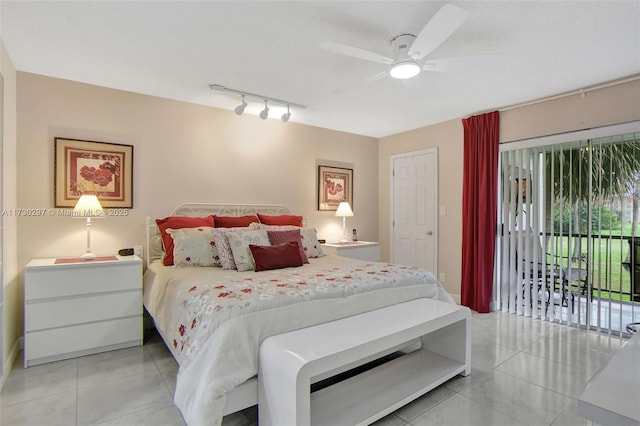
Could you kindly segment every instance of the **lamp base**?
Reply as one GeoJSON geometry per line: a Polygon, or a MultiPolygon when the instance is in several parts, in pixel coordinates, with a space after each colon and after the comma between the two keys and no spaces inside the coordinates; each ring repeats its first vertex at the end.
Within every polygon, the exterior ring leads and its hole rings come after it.
{"type": "Polygon", "coordinates": [[[80,256],[81,259],[86,260],[94,260],[97,256],[94,254],[90,252],[87,252],[80,256]]]}

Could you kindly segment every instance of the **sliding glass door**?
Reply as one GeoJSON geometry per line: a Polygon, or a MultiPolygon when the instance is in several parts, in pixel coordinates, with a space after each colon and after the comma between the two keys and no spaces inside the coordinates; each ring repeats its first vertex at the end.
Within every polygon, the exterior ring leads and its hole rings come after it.
{"type": "Polygon", "coordinates": [[[524,143],[507,144],[501,151],[501,193],[499,208],[496,265],[495,302],[500,310],[533,317],[624,333],[627,325],[640,320],[640,284],[636,272],[639,265],[631,255],[640,251],[638,223],[640,219],[640,130],[637,125],[623,127],[624,133],[599,135],[606,131],[583,132],[573,141],[567,134],[561,142],[550,138],[524,143]]]}

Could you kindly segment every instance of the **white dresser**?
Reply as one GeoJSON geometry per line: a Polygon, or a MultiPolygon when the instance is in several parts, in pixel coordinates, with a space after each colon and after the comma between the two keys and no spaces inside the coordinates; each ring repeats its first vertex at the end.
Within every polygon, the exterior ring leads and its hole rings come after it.
{"type": "Polygon", "coordinates": [[[43,363],[142,344],[143,336],[142,315],[143,311],[142,288],[142,260],[136,256],[121,257],[115,256],[92,261],[77,261],[63,259],[34,259],[26,265],[24,286],[25,306],[24,366],[27,367],[43,363]]]}
{"type": "Polygon", "coordinates": [[[323,244],[322,249],[325,254],[330,254],[362,260],[373,261],[380,261],[380,246],[378,242],[358,241],[353,242],[347,242],[343,243],[339,242],[323,244]]]}

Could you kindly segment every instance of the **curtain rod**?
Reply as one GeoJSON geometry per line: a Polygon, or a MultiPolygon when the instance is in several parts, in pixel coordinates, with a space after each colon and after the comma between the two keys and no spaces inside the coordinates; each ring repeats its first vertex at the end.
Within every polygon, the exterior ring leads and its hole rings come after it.
{"type": "MultiPolygon", "coordinates": [[[[534,105],[541,103],[576,95],[580,95],[585,96],[589,92],[619,85],[635,81],[640,80],[640,73],[623,79],[608,82],[593,86],[556,95],[535,100],[500,108],[498,110],[499,112],[503,112],[523,107],[534,105]]],[[[495,109],[491,110],[495,112],[495,109]]]]}

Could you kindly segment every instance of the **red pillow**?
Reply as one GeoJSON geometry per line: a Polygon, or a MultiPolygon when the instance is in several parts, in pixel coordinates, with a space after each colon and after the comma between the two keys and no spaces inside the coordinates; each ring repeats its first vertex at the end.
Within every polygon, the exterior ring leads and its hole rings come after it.
{"type": "Polygon", "coordinates": [[[166,266],[170,266],[174,264],[173,253],[174,246],[173,239],[166,231],[167,229],[195,228],[204,226],[207,227],[214,227],[214,216],[212,215],[205,217],[196,217],[176,216],[172,216],[161,219],[156,219],[156,222],[160,231],[165,251],[165,256],[162,263],[166,266]]]}
{"type": "Polygon", "coordinates": [[[303,244],[301,238],[301,233],[299,229],[290,229],[292,230],[274,231],[267,230],[268,235],[271,245],[278,245],[287,242],[293,241],[298,243],[301,256],[303,263],[309,263],[308,259],[304,251],[303,244]]]}
{"type": "Polygon", "coordinates": [[[252,223],[258,223],[259,221],[257,217],[253,215],[249,215],[247,216],[234,217],[232,216],[214,216],[215,222],[215,227],[219,228],[248,227],[252,223]]]}
{"type": "Polygon", "coordinates": [[[258,213],[257,215],[261,223],[268,225],[283,226],[289,225],[294,226],[303,227],[303,217],[295,215],[279,215],[275,216],[260,214],[258,213]]]}
{"type": "Polygon", "coordinates": [[[259,246],[250,244],[249,248],[253,256],[255,263],[255,272],[268,270],[302,266],[303,262],[300,254],[298,242],[291,241],[279,245],[269,246],[259,246]]]}

